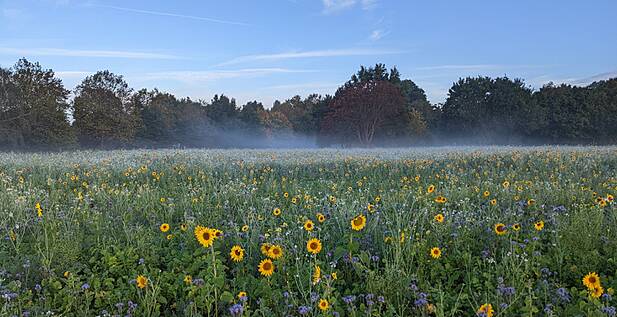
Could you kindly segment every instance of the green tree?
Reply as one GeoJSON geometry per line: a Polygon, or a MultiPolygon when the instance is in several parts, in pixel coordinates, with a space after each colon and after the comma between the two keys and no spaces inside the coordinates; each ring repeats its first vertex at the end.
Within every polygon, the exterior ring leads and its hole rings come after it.
{"type": "Polygon", "coordinates": [[[124,80],[122,76],[114,74],[108,71],[101,71],[88,77],[76,88],[73,106],[74,126],[81,145],[87,147],[112,147],[130,144],[135,136],[139,122],[138,112],[131,102],[131,95],[132,91],[124,80]]]}

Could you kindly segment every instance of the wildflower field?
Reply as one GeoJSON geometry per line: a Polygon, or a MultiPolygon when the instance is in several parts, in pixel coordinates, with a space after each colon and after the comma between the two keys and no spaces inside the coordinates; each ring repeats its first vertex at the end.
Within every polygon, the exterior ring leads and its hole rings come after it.
{"type": "Polygon", "coordinates": [[[617,147],[514,148],[496,147],[492,148],[443,148],[400,150],[281,150],[277,151],[213,150],[150,150],[40,154],[0,154],[0,316],[477,316],[615,316],[617,277],[617,147]]]}

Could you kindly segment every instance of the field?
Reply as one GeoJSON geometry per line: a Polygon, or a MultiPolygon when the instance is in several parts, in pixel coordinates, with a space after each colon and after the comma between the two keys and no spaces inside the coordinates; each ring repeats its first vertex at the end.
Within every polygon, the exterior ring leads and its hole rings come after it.
{"type": "Polygon", "coordinates": [[[516,148],[496,147],[347,151],[343,150],[235,151],[186,150],[81,152],[53,154],[0,154],[0,316],[452,316],[615,316],[613,293],[617,285],[617,210],[613,197],[617,195],[617,147],[516,148]]]}

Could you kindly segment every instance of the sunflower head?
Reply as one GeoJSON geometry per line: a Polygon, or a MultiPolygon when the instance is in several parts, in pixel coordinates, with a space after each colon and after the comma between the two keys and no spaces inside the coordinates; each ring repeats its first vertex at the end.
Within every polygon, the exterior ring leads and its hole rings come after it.
{"type": "Polygon", "coordinates": [[[165,232],[169,231],[170,227],[171,226],[167,223],[162,223],[164,224],[161,224],[159,228],[161,232],[165,232]]]}
{"type": "Polygon", "coordinates": [[[311,238],[307,243],[307,248],[308,252],[314,254],[318,254],[321,250],[322,249],[322,245],[320,240],[316,238],[311,238]]]}
{"type": "Polygon", "coordinates": [[[518,223],[516,223],[512,225],[512,229],[515,231],[520,231],[521,227],[522,226],[518,223]]]}
{"type": "Polygon", "coordinates": [[[323,223],[326,219],[325,215],[324,215],[321,213],[317,213],[317,216],[316,214],[318,222],[323,223]]]}
{"type": "Polygon", "coordinates": [[[242,232],[248,232],[249,228],[249,226],[247,225],[243,225],[241,229],[242,232]]]}
{"type": "Polygon", "coordinates": [[[313,284],[317,284],[320,281],[321,277],[321,270],[319,266],[317,264],[315,267],[315,270],[312,276],[312,280],[313,284]]]}
{"type": "Polygon", "coordinates": [[[351,220],[351,226],[353,230],[358,231],[362,230],[365,226],[366,224],[366,217],[363,215],[358,215],[351,220]]]}
{"type": "Polygon", "coordinates": [[[268,254],[267,256],[273,259],[278,259],[282,257],[283,255],[283,250],[281,246],[277,245],[272,245],[268,252],[268,254]]]}
{"type": "Polygon", "coordinates": [[[428,194],[429,192],[429,194],[434,192],[435,191],[435,187],[434,185],[430,185],[429,187],[428,185],[427,192],[428,194]]]}
{"type": "Polygon", "coordinates": [[[433,247],[430,251],[430,255],[435,259],[437,259],[441,257],[441,251],[439,247],[433,247]]]}
{"type": "Polygon", "coordinates": [[[240,291],[237,295],[238,299],[246,298],[247,297],[247,293],[243,291],[240,291]]]}
{"type": "Polygon", "coordinates": [[[492,317],[494,313],[494,311],[492,306],[490,303],[486,303],[486,304],[481,305],[477,311],[477,313],[478,315],[483,314],[483,316],[490,317],[492,317]]]}
{"type": "Polygon", "coordinates": [[[325,311],[329,309],[329,302],[325,299],[320,299],[319,302],[318,306],[320,310],[325,311]]]}
{"type": "Polygon", "coordinates": [[[492,199],[491,201],[490,199],[490,203],[493,207],[494,206],[497,204],[497,200],[496,199],[492,199]]]}
{"type": "Polygon", "coordinates": [[[216,238],[216,233],[211,229],[206,227],[198,226],[195,229],[194,233],[198,241],[203,247],[207,248],[212,246],[214,241],[216,238]]]}
{"type": "Polygon", "coordinates": [[[434,220],[439,223],[442,223],[443,222],[445,218],[443,214],[440,213],[434,216],[434,220]]]}
{"type": "Polygon", "coordinates": [[[136,284],[138,288],[142,289],[146,288],[148,284],[148,280],[145,276],[141,275],[138,275],[136,279],[136,284]]]}
{"type": "Polygon", "coordinates": [[[240,262],[243,260],[245,251],[244,250],[241,246],[237,245],[236,245],[232,247],[230,253],[230,258],[235,262],[240,262]]]}
{"type": "Polygon", "coordinates": [[[264,276],[268,277],[272,275],[274,271],[275,267],[271,259],[264,259],[259,263],[258,270],[261,275],[264,276]]]}
{"type": "Polygon", "coordinates": [[[535,230],[539,231],[543,230],[544,226],[544,222],[542,220],[538,220],[540,221],[537,221],[534,225],[535,230]]]}
{"type": "Polygon", "coordinates": [[[597,273],[593,272],[589,272],[583,279],[583,284],[590,290],[601,285],[600,282],[600,278],[597,273]]]}
{"type": "Polygon", "coordinates": [[[268,256],[270,248],[272,247],[272,245],[268,243],[262,243],[260,250],[264,256],[268,256]]]}
{"type": "Polygon", "coordinates": [[[306,231],[312,231],[314,228],[314,224],[311,220],[307,220],[305,221],[303,226],[306,231]]]}
{"type": "Polygon", "coordinates": [[[507,233],[507,229],[505,225],[506,224],[500,223],[496,223],[494,227],[494,232],[498,235],[504,235],[507,233]]]}
{"type": "Polygon", "coordinates": [[[598,285],[589,290],[590,294],[593,298],[597,298],[601,297],[604,292],[604,290],[602,286],[598,285]]]}

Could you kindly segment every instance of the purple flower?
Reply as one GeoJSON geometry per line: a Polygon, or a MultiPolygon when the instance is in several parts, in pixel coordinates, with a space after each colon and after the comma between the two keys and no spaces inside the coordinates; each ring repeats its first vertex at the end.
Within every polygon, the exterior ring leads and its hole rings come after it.
{"type": "Polygon", "coordinates": [[[311,307],[304,306],[300,306],[298,309],[298,313],[301,315],[306,315],[311,311],[311,307]]]}
{"type": "Polygon", "coordinates": [[[81,287],[82,291],[88,290],[90,287],[91,286],[87,283],[84,283],[81,287]]]}
{"type": "Polygon", "coordinates": [[[356,297],[352,295],[347,295],[349,296],[346,296],[342,298],[345,303],[349,305],[350,304],[351,304],[355,301],[356,297]]]}
{"type": "Polygon", "coordinates": [[[607,306],[602,308],[602,312],[606,314],[610,317],[615,317],[617,315],[617,311],[615,307],[613,306],[607,306]]]}
{"type": "Polygon", "coordinates": [[[243,312],[243,306],[240,304],[235,304],[229,308],[229,310],[232,316],[237,317],[235,316],[240,316],[243,312]]]}
{"type": "Polygon", "coordinates": [[[571,297],[567,289],[563,288],[560,288],[556,290],[557,295],[560,301],[561,300],[563,302],[570,302],[571,297]]]}

